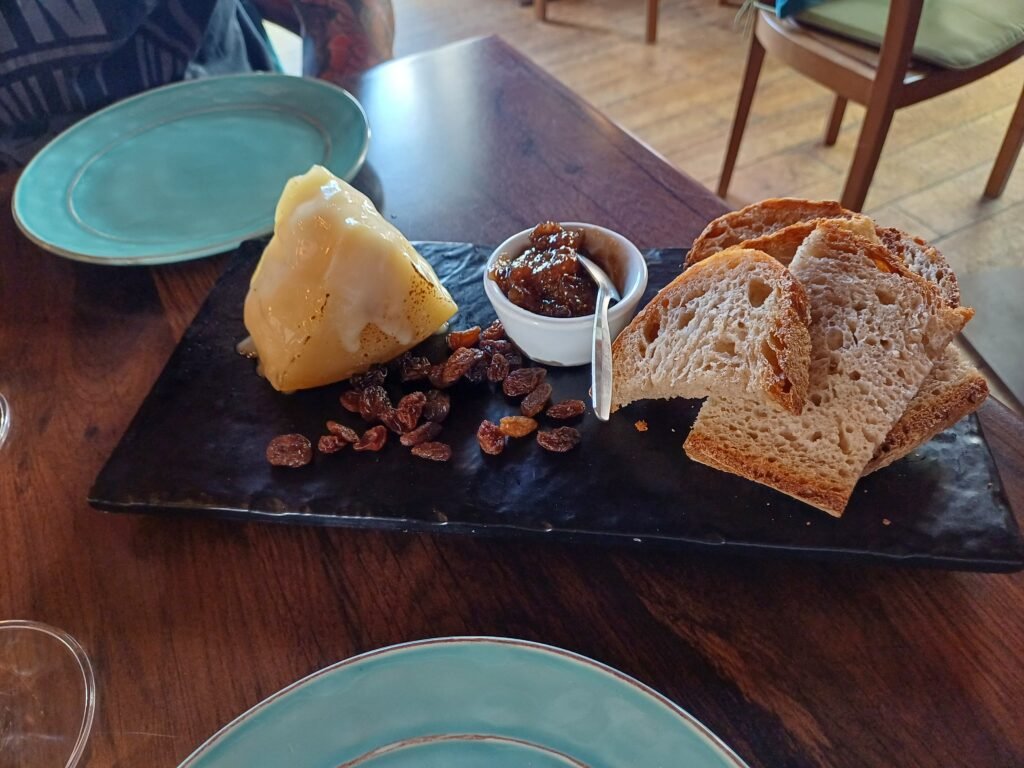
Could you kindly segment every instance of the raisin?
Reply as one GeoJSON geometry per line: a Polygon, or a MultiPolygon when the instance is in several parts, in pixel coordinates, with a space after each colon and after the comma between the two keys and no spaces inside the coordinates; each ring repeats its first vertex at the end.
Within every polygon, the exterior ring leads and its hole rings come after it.
{"type": "Polygon", "coordinates": [[[519,368],[509,373],[503,383],[503,392],[507,395],[512,397],[525,395],[534,390],[545,378],[547,373],[546,369],[539,367],[519,368]]]}
{"type": "Polygon", "coordinates": [[[448,394],[437,390],[430,390],[426,396],[427,398],[422,415],[423,419],[430,422],[441,423],[446,419],[450,411],[450,398],[448,394]]]}
{"type": "Polygon", "coordinates": [[[503,325],[500,320],[494,320],[487,328],[481,331],[480,338],[483,341],[501,340],[505,338],[505,333],[503,325]]]}
{"type": "Polygon", "coordinates": [[[393,409],[390,399],[386,390],[381,385],[372,385],[361,391],[359,411],[363,419],[370,422],[380,421],[385,414],[393,409]]]}
{"type": "Polygon", "coordinates": [[[575,428],[563,426],[552,430],[542,431],[538,431],[536,439],[538,444],[543,448],[552,452],[566,452],[574,448],[580,441],[581,437],[579,432],[575,428]]]}
{"type": "Polygon", "coordinates": [[[572,400],[562,401],[551,406],[547,409],[546,415],[552,419],[565,420],[581,416],[585,411],[585,405],[583,400],[572,400]]]}
{"type": "Polygon", "coordinates": [[[552,388],[550,384],[546,382],[542,382],[521,401],[521,411],[524,416],[533,417],[540,413],[548,402],[552,392],[552,388]]]}
{"type": "Polygon", "coordinates": [[[515,353],[516,349],[511,342],[503,340],[486,340],[480,342],[480,349],[487,353],[492,354],[500,353],[505,355],[509,355],[515,353]]]}
{"type": "Polygon", "coordinates": [[[358,441],[359,437],[358,433],[354,430],[333,420],[329,420],[326,424],[327,431],[332,435],[338,436],[348,443],[354,443],[358,441]]]}
{"type": "Polygon", "coordinates": [[[450,349],[454,350],[466,347],[474,347],[479,341],[481,334],[481,328],[477,325],[462,331],[453,331],[447,335],[447,342],[450,349]]]}
{"type": "Polygon", "coordinates": [[[268,444],[266,451],[266,457],[270,465],[295,468],[309,464],[312,459],[312,447],[310,441],[301,434],[284,434],[274,437],[268,444]]]}
{"type": "Polygon", "coordinates": [[[431,441],[439,435],[442,429],[440,424],[428,420],[412,431],[402,434],[399,439],[401,444],[406,447],[412,447],[424,442],[431,441]]]}
{"type": "Polygon", "coordinates": [[[489,365],[487,369],[487,379],[495,384],[504,381],[510,370],[508,360],[503,353],[495,353],[492,357],[489,365]]]}
{"type": "Polygon", "coordinates": [[[440,380],[443,387],[451,386],[470,371],[472,367],[483,354],[482,350],[470,348],[460,348],[455,350],[445,363],[440,380]]]}
{"type": "Polygon", "coordinates": [[[432,365],[426,357],[414,356],[406,352],[398,361],[399,374],[402,382],[408,382],[426,379],[429,375],[432,365]]]}
{"type": "Polygon", "coordinates": [[[335,434],[328,434],[320,437],[318,441],[318,451],[325,454],[333,454],[345,448],[350,443],[340,436],[335,434]]]}
{"type": "Polygon", "coordinates": [[[379,365],[374,365],[369,370],[364,373],[355,375],[349,378],[349,382],[353,389],[360,390],[364,390],[372,386],[382,386],[387,376],[387,368],[379,365]]]}
{"type": "Polygon", "coordinates": [[[518,353],[510,353],[505,355],[508,362],[510,371],[523,367],[523,357],[518,353]]]}
{"type": "Polygon", "coordinates": [[[477,384],[486,381],[490,363],[490,356],[485,353],[481,353],[477,358],[470,369],[465,375],[466,380],[472,383],[477,384]]]}
{"type": "Polygon", "coordinates": [[[427,396],[422,392],[413,392],[401,398],[396,408],[396,414],[397,420],[403,432],[408,432],[415,429],[419,421],[425,405],[427,401],[427,396]]]}
{"type": "Polygon", "coordinates": [[[396,409],[392,408],[380,414],[380,422],[392,432],[400,435],[406,431],[403,426],[398,417],[398,413],[396,409]]]}
{"type": "Polygon", "coordinates": [[[485,419],[477,430],[477,439],[482,451],[490,455],[499,455],[504,449],[508,438],[503,434],[499,426],[485,419]]]}
{"type": "Polygon", "coordinates": [[[354,451],[378,451],[382,449],[386,442],[387,438],[387,430],[384,426],[378,425],[367,430],[357,442],[353,445],[354,451]]]}
{"type": "Polygon", "coordinates": [[[499,426],[501,432],[508,437],[517,438],[524,437],[538,428],[538,423],[532,418],[524,416],[509,416],[501,418],[499,426]]]}
{"type": "Polygon", "coordinates": [[[343,393],[340,397],[340,402],[343,408],[352,413],[359,413],[360,411],[361,392],[357,390],[350,390],[343,393]]]}
{"type": "Polygon", "coordinates": [[[439,389],[444,388],[451,385],[444,383],[444,363],[432,365],[428,375],[428,380],[432,386],[439,389]]]}
{"type": "Polygon", "coordinates": [[[450,446],[444,443],[438,442],[423,442],[412,447],[411,453],[417,457],[435,461],[446,462],[451,458],[452,450],[450,446]]]}

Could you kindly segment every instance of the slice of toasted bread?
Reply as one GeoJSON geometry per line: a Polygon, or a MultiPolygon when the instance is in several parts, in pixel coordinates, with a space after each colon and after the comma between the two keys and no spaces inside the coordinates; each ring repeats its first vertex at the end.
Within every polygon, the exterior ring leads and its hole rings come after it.
{"type": "Polygon", "coordinates": [[[752,393],[755,400],[771,399],[790,412],[800,413],[807,390],[810,344],[807,326],[809,319],[805,291],[786,268],[766,254],[753,250],[732,248],[712,256],[680,275],[660,292],[619,335],[612,346],[613,380],[613,410],[640,399],[701,398],[713,393],[732,394],[752,393]]]}
{"type": "Polygon", "coordinates": [[[936,284],[950,307],[960,306],[960,294],[957,280],[954,272],[946,260],[938,250],[920,238],[914,237],[896,228],[878,228],[877,231],[878,239],[895,255],[899,257],[910,270],[936,284]]]}
{"type": "Polygon", "coordinates": [[[804,241],[791,265],[792,274],[804,284],[810,303],[812,352],[808,398],[802,414],[796,417],[771,403],[758,402],[748,395],[708,398],[684,446],[690,458],[770,486],[837,516],[841,515],[856,482],[949,343],[973,314],[969,309],[948,307],[935,286],[911,272],[885,248],[856,235],[835,222],[824,222],[804,241]]]}
{"type": "Polygon", "coordinates": [[[739,210],[724,215],[710,222],[692,245],[686,260],[687,267],[717,252],[751,239],[764,236],[794,224],[819,219],[848,218],[858,215],[844,208],[836,201],[816,201],[794,198],[773,198],[749,205],[739,210]]]}
{"type": "Polygon", "coordinates": [[[878,239],[897,256],[912,271],[936,283],[951,307],[959,306],[960,297],[956,276],[946,260],[938,250],[921,239],[895,228],[876,227],[870,218],[846,209],[834,201],[816,201],[794,198],[775,198],[752,204],[740,210],[726,214],[711,222],[694,242],[686,259],[687,267],[726,247],[737,245],[764,251],[788,266],[800,244],[821,221],[827,219],[849,219],[849,227],[859,234],[873,240],[878,239]],[[875,229],[875,235],[869,234],[869,229],[875,229]]]}
{"type": "Polygon", "coordinates": [[[950,345],[943,356],[937,361],[929,375],[899,420],[890,431],[862,474],[866,475],[893,463],[979,408],[988,395],[989,389],[985,379],[954,345],[950,345]]]}
{"type": "MultiPolygon", "coordinates": [[[[949,350],[937,363],[906,411],[890,432],[865,470],[865,474],[875,471],[904,456],[977,409],[987,397],[988,387],[980,373],[953,350],[949,350]]],[[[939,251],[922,240],[895,228],[876,227],[868,217],[852,214],[847,218],[835,219],[843,226],[870,239],[880,242],[910,270],[935,284],[950,307],[959,307],[959,290],[956,276],[948,263],[939,251]]],[[[789,225],[766,235],[746,240],[737,247],[759,249],[788,265],[802,242],[824,219],[819,218],[789,225]]],[[[764,216],[780,214],[780,206],[775,206],[761,211],[764,216]]],[[[800,210],[814,210],[803,205],[800,210]]],[[[780,219],[788,218],[783,212],[780,219]]]]}

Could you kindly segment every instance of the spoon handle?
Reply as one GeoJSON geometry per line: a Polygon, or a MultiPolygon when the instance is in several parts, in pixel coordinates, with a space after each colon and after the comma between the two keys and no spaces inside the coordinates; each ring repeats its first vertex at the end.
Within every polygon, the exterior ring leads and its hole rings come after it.
{"type": "Polygon", "coordinates": [[[603,288],[599,288],[596,304],[594,323],[592,355],[592,401],[598,420],[607,421],[610,415],[612,380],[611,355],[611,339],[608,321],[609,295],[603,288]]]}

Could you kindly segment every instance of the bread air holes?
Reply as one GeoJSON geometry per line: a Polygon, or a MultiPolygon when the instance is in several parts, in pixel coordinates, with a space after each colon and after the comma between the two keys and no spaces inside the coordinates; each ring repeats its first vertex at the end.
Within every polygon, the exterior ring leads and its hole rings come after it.
{"type": "Polygon", "coordinates": [[[767,363],[776,377],[782,377],[783,373],[776,349],[782,346],[781,342],[775,333],[769,333],[768,338],[761,342],[761,355],[767,363]]]}
{"type": "Polygon", "coordinates": [[[645,320],[642,326],[643,340],[649,345],[653,343],[659,336],[661,328],[661,317],[656,313],[651,313],[645,320]]]}
{"type": "Polygon", "coordinates": [[[718,339],[714,344],[714,351],[717,353],[731,356],[735,354],[736,346],[734,341],[730,339],[718,339]]]}
{"type": "Polygon", "coordinates": [[[845,431],[841,431],[839,434],[838,444],[842,453],[849,455],[852,449],[849,437],[845,431]]]}
{"type": "Polygon", "coordinates": [[[890,351],[893,347],[893,343],[892,339],[888,338],[882,338],[880,341],[880,345],[883,350],[890,351]]]}
{"type": "Polygon", "coordinates": [[[826,342],[829,349],[834,351],[840,349],[844,343],[844,336],[843,332],[836,328],[829,328],[826,334],[826,342]]]}
{"type": "Polygon", "coordinates": [[[765,282],[759,278],[752,278],[748,284],[748,298],[752,306],[756,308],[762,306],[765,301],[772,292],[772,288],[765,282]]]}
{"type": "Polygon", "coordinates": [[[886,305],[893,305],[896,301],[895,294],[889,289],[885,287],[876,287],[875,292],[876,296],[881,304],[886,305]]]}
{"type": "Polygon", "coordinates": [[[678,330],[682,330],[686,328],[694,318],[695,314],[692,309],[686,308],[679,312],[676,318],[675,325],[678,330]]]}

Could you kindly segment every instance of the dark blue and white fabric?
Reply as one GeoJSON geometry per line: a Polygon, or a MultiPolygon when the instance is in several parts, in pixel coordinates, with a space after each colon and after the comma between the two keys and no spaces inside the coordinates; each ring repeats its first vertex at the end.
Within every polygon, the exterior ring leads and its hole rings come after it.
{"type": "Polygon", "coordinates": [[[46,141],[80,118],[120,99],[168,83],[206,75],[279,68],[256,13],[242,0],[0,0],[0,171],[23,165],[46,141]]]}

